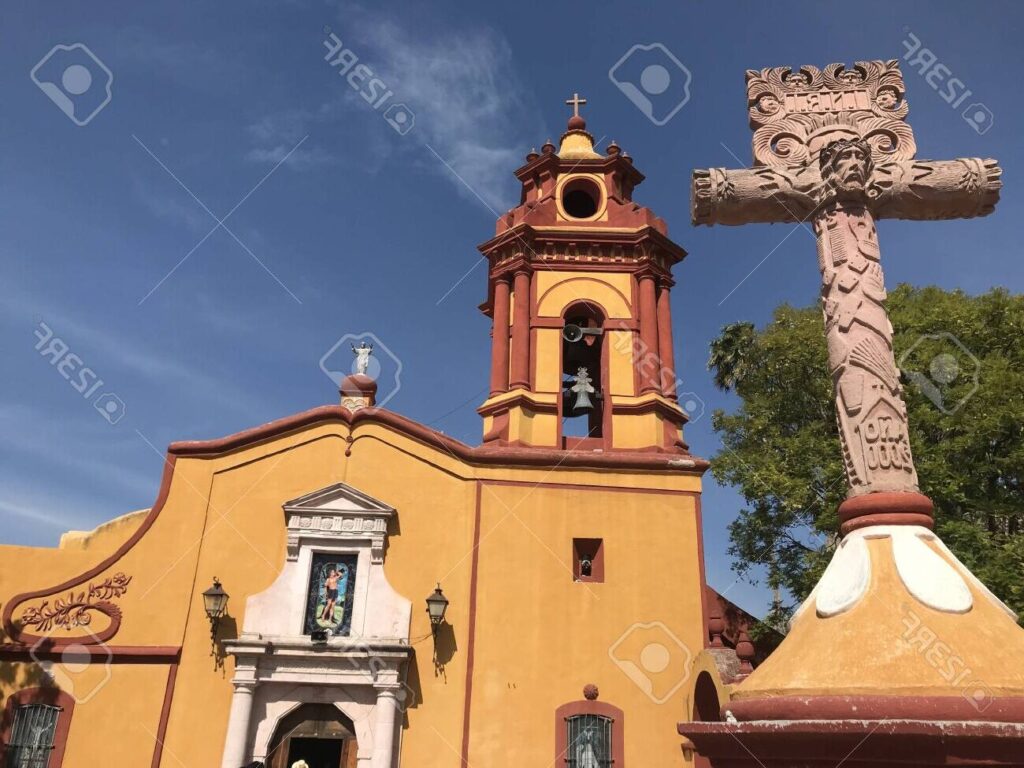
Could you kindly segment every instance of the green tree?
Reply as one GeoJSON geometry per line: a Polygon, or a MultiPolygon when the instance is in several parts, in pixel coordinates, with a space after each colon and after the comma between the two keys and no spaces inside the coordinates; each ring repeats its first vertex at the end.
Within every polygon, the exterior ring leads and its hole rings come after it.
{"type": "MultiPolygon", "coordinates": [[[[918,289],[902,284],[890,293],[887,305],[895,331],[894,347],[904,384],[909,417],[911,445],[923,493],[934,501],[937,533],[965,564],[1010,607],[1024,615],[1024,342],[1024,297],[996,289],[977,297],[931,287],[918,289]]],[[[717,481],[737,486],[748,503],[730,527],[730,553],[740,574],[756,564],[766,568],[770,587],[785,589],[796,602],[780,605],[768,621],[776,624],[809,593],[831,556],[836,542],[837,511],[846,491],[820,307],[778,306],[770,323],[760,332],[747,322],[728,325],[712,343],[709,365],[718,386],[739,396],[741,403],[734,412],[715,411],[712,422],[724,445],[711,464],[717,481]]]]}

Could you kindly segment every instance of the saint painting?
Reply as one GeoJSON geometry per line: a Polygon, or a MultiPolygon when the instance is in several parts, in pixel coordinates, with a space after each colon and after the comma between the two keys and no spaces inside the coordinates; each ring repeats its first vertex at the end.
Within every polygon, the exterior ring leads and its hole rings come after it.
{"type": "Polygon", "coordinates": [[[351,623],[352,602],[356,570],[356,555],[313,554],[304,625],[304,633],[309,634],[317,630],[327,630],[333,635],[348,635],[351,623]]]}

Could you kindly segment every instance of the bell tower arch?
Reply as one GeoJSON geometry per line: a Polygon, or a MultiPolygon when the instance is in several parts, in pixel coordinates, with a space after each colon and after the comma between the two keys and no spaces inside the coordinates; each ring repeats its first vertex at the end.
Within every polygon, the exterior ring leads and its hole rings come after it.
{"type": "Polygon", "coordinates": [[[557,149],[550,141],[526,156],[526,164],[514,172],[522,185],[520,204],[498,219],[495,236],[479,247],[488,264],[488,295],[480,310],[493,320],[490,395],[478,410],[484,420],[484,443],[509,446],[591,450],[686,451],[681,432],[687,417],[677,402],[671,317],[672,267],[686,256],[684,249],[669,239],[664,221],[632,199],[634,190],[645,178],[613,140],[600,155],[578,107],[587,102],[576,95],[566,102],[575,110],[557,149]]]}

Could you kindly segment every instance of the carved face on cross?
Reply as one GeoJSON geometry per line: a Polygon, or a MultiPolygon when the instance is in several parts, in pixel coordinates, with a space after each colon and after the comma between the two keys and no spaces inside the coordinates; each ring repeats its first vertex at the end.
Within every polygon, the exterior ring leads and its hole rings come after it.
{"type": "Polygon", "coordinates": [[[822,178],[826,183],[831,185],[832,191],[840,198],[865,191],[872,171],[871,148],[865,141],[852,141],[843,139],[828,145],[822,152],[820,158],[822,178]]]}
{"type": "Polygon", "coordinates": [[[876,98],[876,102],[880,108],[887,110],[891,110],[895,108],[900,100],[897,92],[894,88],[886,87],[879,90],[876,98]]]}
{"type": "Polygon", "coordinates": [[[780,103],[777,97],[772,93],[767,93],[760,96],[757,102],[757,108],[761,113],[769,115],[776,113],[780,107],[780,103]]]}

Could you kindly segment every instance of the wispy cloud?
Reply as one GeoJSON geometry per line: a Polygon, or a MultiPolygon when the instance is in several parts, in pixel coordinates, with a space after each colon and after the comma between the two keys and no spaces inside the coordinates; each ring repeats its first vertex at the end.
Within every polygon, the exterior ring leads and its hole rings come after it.
{"type": "MultiPolygon", "coordinates": [[[[410,23],[381,15],[377,11],[350,6],[343,11],[339,33],[394,91],[396,100],[407,104],[416,114],[415,128],[407,137],[431,144],[474,191],[497,211],[505,211],[514,201],[515,185],[510,170],[521,164],[525,149],[516,142],[516,127],[531,110],[529,97],[516,72],[510,43],[496,30],[484,27],[461,27],[449,24],[432,30],[413,28],[410,23]]],[[[434,166],[440,174],[458,187],[462,193],[473,196],[445,167],[434,166]]]]}
{"type": "Polygon", "coordinates": [[[339,111],[334,103],[326,102],[316,110],[294,109],[263,116],[248,126],[247,130],[253,145],[246,155],[246,160],[273,166],[287,158],[285,165],[293,170],[302,171],[340,164],[341,160],[339,155],[317,144],[315,138],[304,142],[302,146],[295,150],[298,141],[339,119],[339,111]]]}
{"type": "MultiPolygon", "coordinates": [[[[247,128],[252,146],[245,155],[250,162],[275,163],[305,134],[311,137],[285,164],[294,170],[310,170],[352,161],[371,168],[396,155],[441,177],[478,205],[477,196],[499,213],[515,203],[516,185],[510,171],[520,165],[526,149],[516,137],[525,116],[536,112],[516,72],[510,43],[497,31],[486,27],[454,27],[450,24],[429,29],[406,19],[399,20],[359,6],[346,6],[335,29],[338,38],[394,93],[388,104],[404,104],[416,114],[414,128],[405,136],[394,135],[390,126],[344,78],[339,77],[328,98],[313,109],[295,108],[260,117],[247,128]],[[351,132],[358,123],[366,129],[353,150],[351,132]],[[452,168],[447,168],[426,146],[432,147],[452,168]],[[334,148],[344,140],[348,143],[344,152],[334,148]]],[[[312,56],[324,57],[323,47],[312,49],[312,56]]]]}

